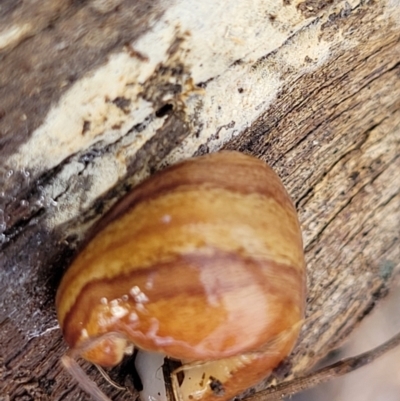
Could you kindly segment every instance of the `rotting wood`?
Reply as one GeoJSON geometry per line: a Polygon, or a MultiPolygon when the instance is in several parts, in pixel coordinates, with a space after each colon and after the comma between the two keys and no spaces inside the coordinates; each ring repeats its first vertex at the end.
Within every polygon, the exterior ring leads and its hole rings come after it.
{"type": "MultiPolygon", "coordinates": [[[[162,166],[192,155],[228,148],[250,152],[268,161],[283,179],[298,208],[304,235],[309,275],[308,318],[294,355],[274,373],[273,383],[307,371],[330,350],[339,345],[390,288],[391,276],[399,269],[400,173],[400,19],[398,2],[390,0],[377,3],[360,1],[283,2],[272,10],[266,1],[231,1],[218,8],[203,1],[200,9],[176,3],[138,1],[133,8],[128,1],[96,1],[42,4],[34,15],[26,12],[27,2],[3,2],[0,11],[0,182],[1,279],[0,352],[1,373],[0,396],[7,395],[13,400],[70,400],[85,397],[57,363],[65,348],[55,322],[54,295],[59,281],[78,243],[92,223],[134,184],[162,166]]],[[[108,394],[120,400],[133,398],[109,387],[92,366],[83,365],[108,394]]],[[[124,382],[131,363],[129,359],[111,373],[117,381],[124,382]]]]}

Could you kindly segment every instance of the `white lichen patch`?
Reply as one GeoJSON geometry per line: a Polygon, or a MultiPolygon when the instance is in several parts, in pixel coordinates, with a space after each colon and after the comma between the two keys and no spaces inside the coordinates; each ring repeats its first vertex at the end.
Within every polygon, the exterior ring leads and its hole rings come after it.
{"type": "Polygon", "coordinates": [[[308,23],[296,7],[297,2],[284,6],[274,1],[262,0],[240,1],[231,0],[217,3],[210,0],[199,2],[181,0],[177,2],[174,7],[170,7],[161,20],[157,22],[152,31],[153,37],[147,35],[140,40],[136,46],[152,58],[159,53],[158,47],[165,39],[165,35],[170,36],[171,32],[179,27],[179,32],[188,33],[188,39],[181,44],[182,56],[191,69],[192,77],[195,82],[202,82],[216,77],[225,72],[236,61],[254,62],[259,58],[277,49],[286,41],[289,36],[308,23]],[[145,46],[140,42],[146,42],[145,46]]]}
{"type": "Polygon", "coordinates": [[[308,73],[313,71],[320,66],[324,64],[331,54],[331,43],[319,39],[320,27],[318,24],[312,24],[305,29],[299,32],[295,39],[288,42],[277,55],[276,60],[279,67],[277,71],[284,71],[291,68],[301,73],[308,73]]]}
{"type": "Polygon", "coordinates": [[[28,166],[32,169],[49,169],[58,164],[68,157],[89,147],[97,142],[102,141],[106,144],[114,142],[133,125],[142,122],[147,116],[153,112],[151,105],[140,97],[141,83],[138,79],[140,68],[146,69],[149,76],[153,71],[152,67],[145,63],[141,63],[124,52],[110,57],[109,62],[88,76],[82,79],[68,90],[55,107],[50,110],[44,123],[33,133],[31,138],[9,161],[10,165],[17,166],[28,166]],[[119,105],[125,102],[124,106],[119,105]]]}
{"type": "MultiPolygon", "coordinates": [[[[133,132],[123,137],[121,141],[118,153],[107,153],[92,161],[85,169],[82,163],[78,161],[69,163],[51,186],[46,187],[43,193],[46,199],[53,199],[60,196],[57,200],[57,213],[48,216],[48,224],[51,226],[56,226],[65,222],[73,218],[89,207],[93,201],[95,199],[117,184],[121,177],[126,176],[127,158],[139,149],[163,123],[163,119],[155,119],[148,125],[148,129],[139,133],[133,132]],[[68,191],[67,189],[74,180],[74,175],[80,174],[84,177],[90,180],[90,186],[85,190],[68,191]],[[81,193],[80,197],[76,196],[81,193]]],[[[137,181],[142,181],[145,177],[143,172],[137,176],[137,181]]]]}
{"type": "MultiPolygon", "coordinates": [[[[177,2],[167,10],[162,19],[156,22],[151,30],[132,44],[132,48],[144,55],[143,59],[132,57],[127,50],[111,56],[107,63],[74,84],[62,97],[56,106],[50,110],[45,121],[32,135],[31,139],[9,160],[9,164],[18,167],[23,166],[32,169],[49,169],[74,153],[84,150],[99,141],[111,143],[126,134],[127,130],[154,111],[151,104],[141,98],[142,86],[154,71],[157,65],[167,62],[169,57],[168,50],[177,35],[186,35],[186,39],[182,42],[179,56],[182,63],[190,67],[193,81],[198,82],[214,78],[220,75],[225,82],[232,79],[231,75],[225,76],[232,63],[240,59],[252,61],[279,48],[289,35],[303,27],[307,22],[293,4],[283,7],[264,0],[258,0],[237,2],[233,0],[220,5],[210,1],[192,3],[183,0],[177,2]],[[125,107],[118,107],[118,99],[123,99],[127,103],[125,107]],[[270,21],[272,14],[275,21],[270,21]]],[[[238,75],[245,73],[246,69],[231,68],[233,74],[238,75]]],[[[267,86],[260,91],[269,97],[270,87],[267,86]]],[[[271,76],[272,86],[276,87],[276,78],[271,76]]],[[[214,133],[218,121],[211,121],[214,133]]],[[[226,116],[222,115],[223,124],[228,122],[226,116]]],[[[242,99],[238,98],[237,105],[241,107],[242,99]]],[[[251,116],[245,115],[246,120],[251,121],[251,116]]],[[[219,82],[217,86],[224,87],[223,82],[219,82]]]]}
{"type": "Polygon", "coordinates": [[[31,24],[27,23],[23,23],[21,24],[16,24],[6,28],[6,29],[0,31],[0,51],[8,47],[10,47],[21,40],[30,32],[31,28],[31,24]]]}
{"type": "MultiPolygon", "coordinates": [[[[162,162],[168,164],[192,155],[206,142],[210,151],[214,151],[247,128],[268,109],[284,85],[318,68],[330,58],[332,47],[340,45],[339,40],[327,42],[320,38],[321,25],[328,18],[329,12],[308,19],[297,7],[299,0],[286,4],[270,0],[231,0],[219,3],[210,0],[200,1],[177,0],[169,5],[165,12],[145,34],[116,54],[111,55],[105,64],[88,73],[69,88],[48,113],[43,124],[34,131],[29,139],[6,163],[16,169],[25,169],[37,172],[49,170],[71,157],[72,166],[45,190],[51,197],[59,193],[57,216],[51,216],[50,225],[57,225],[73,217],[119,181],[126,174],[128,161],[163,125],[165,118],[156,118],[147,122],[145,128],[138,133],[130,130],[155,113],[157,105],[146,99],[157,97],[165,101],[180,100],[191,130],[185,140],[162,162]],[[112,144],[108,151],[85,166],[70,156],[83,154],[95,145],[102,149],[112,144]],[[155,73],[160,66],[174,67],[175,63],[184,67],[183,75],[159,76],[155,73]],[[160,83],[170,82],[180,84],[184,93],[174,100],[171,93],[161,93],[163,87],[160,83]],[[69,182],[77,173],[87,178],[85,188],[72,191],[73,197],[68,192],[69,182]],[[207,82],[203,91],[197,91],[196,85],[207,82]],[[144,97],[143,90],[153,95],[144,97]]],[[[356,7],[359,1],[339,2],[334,8],[356,7]]],[[[103,6],[102,0],[92,4],[103,6]]]]}
{"type": "MultiPolygon", "coordinates": [[[[250,30],[254,35],[250,38],[247,33],[245,42],[246,52],[242,52],[242,59],[236,53],[242,44],[237,44],[230,54],[230,61],[235,59],[243,62],[231,64],[223,73],[215,74],[215,78],[208,83],[204,96],[188,99],[187,104],[188,114],[196,115],[198,108],[202,110],[199,121],[203,128],[200,134],[188,136],[183,143],[168,156],[163,164],[170,164],[192,155],[206,142],[210,152],[218,150],[227,142],[247,128],[269,108],[284,85],[307,73],[314,71],[328,61],[338,49],[344,48],[349,50],[358,44],[354,39],[344,40],[339,29],[334,40],[325,41],[321,36],[321,27],[331,13],[343,10],[349,12],[361,2],[354,0],[350,2],[346,1],[335,4],[334,8],[328,9],[322,17],[305,19],[299,12],[294,3],[290,6],[278,6],[269,2],[256,2],[253,9],[254,13],[250,30]],[[272,14],[277,16],[273,21],[260,17],[272,14]]],[[[198,82],[206,79],[207,75],[198,73],[196,60],[191,60],[193,74],[198,82]]],[[[220,48],[229,49],[228,42],[218,37],[214,40],[220,40],[220,48]]],[[[198,49],[199,54],[204,54],[207,49],[198,49]]],[[[211,70],[216,65],[211,61],[211,70]]],[[[223,57],[228,58],[227,52],[223,57]]],[[[197,43],[193,46],[201,46],[197,43]]]]}

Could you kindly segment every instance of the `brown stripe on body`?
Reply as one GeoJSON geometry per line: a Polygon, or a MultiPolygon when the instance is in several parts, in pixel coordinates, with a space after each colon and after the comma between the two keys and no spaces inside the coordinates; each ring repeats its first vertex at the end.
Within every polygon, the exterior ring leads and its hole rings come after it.
{"type": "MultiPolygon", "coordinates": [[[[242,195],[257,194],[268,199],[275,199],[278,204],[292,213],[299,230],[295,211],[289,197],[276,174],[263,162],[255,158],[236,152],[225,151],[187,160],[172,166],[158,173],[135,188],[109,211],[104,217],[92,230],[85,242],[83,249],[87,248],[93,238],[101,236],[101,230],[109,229],[110,223],[116,222],[113,235],[116,243],[121,236],[125,240],[124,234],[120,234],[127,227],[120,227],[118,220],[134,209],[139,203],[148,203],[168,194],[176,192],[184,193],[190,191],[197,191],[199,198],[205,192],[217,189],[242,195]]],[[[80,270],[86,270],[89,262],[76,271],[70,268],[65,277],[59,290],[58,300],[65,287],[70,286],[74,276],[82,274],[80,270]]],[[[187,212],[189,218],[193,218],[193,210],[198,206],[194,202],[187,212]]],[[[134,242],[133,233],[136,229],[129,228],[129,234],[134,242]]],[[[137,226],[137,221],[133,217],[130,227],[137,226]]],[[[97,252],[106,253],[104,246],[100,246],[97,252]]],[[[168,204],[163,212],[168,215],[168,204]]],[[[211,214],[213,205],[208,205],[211,214]]],[[[145,224],[151,225],[150,218],[145,224]]],[[[61,307],[61,317],[64,313],[61,307]]],[[[161,231],[166,227],[159,227],[161,231]]],[[[148,213],[144,209],[143,214],[148,213]]]]}
{"type": "Polygon", "coordinates": [[[276,173],[265,162],[239,152],[229,151],[220,152],[186,160],[171,166],[157,173],[137,186],[114,206],[97,225],[93,231],[93,235],[113,221],[141,202],[151,200],[177,189],[182,190],[201,187],[205,190],[215,188],[223,189],[241,194],[257,194],[273,198],[284,207],[293,208],[292,202],[276,173]]]}
{"type": "Polygon", "coordinates": [[[217,248],[227,252],[236,252],[244,256],[274,260],[278,263],[291,265],[303,272],[304,266],[301,237],[295,211],[283,207],[272,198],[267,198],[256,194],[242,195],[219,189],[211,189],[204,191],[200,188],[189,192],[174,191],[149,202],[142,202],[98,233],[76,258],[64,277],[59,289],[56,301],[59,318],[62,325],[64,317],[85,285],[90,281],[126,275],[128,269],[140,269],[171,260],[180,254],[188,254],[199,248],[217,248]],[[165,216],[171,220],[165,222],[165,216]]]}
{"type": "Polygon", "coordinates": [[[88,283],[78,297],[75,304],[67,315],[64,324],[64,335],[71,347],[76,346],[83,328],[88,330],[89,337],[115,330],[127,334],[131,341],[143,348],[158,349],[176,358],[195,359],[220,358],[260,348],[272,337],[301,320],[303,316],[302,301],[304,294],[304,275],[290,266],[276,264],[266,261],[245,258],[237,254],[227,253],[214,249],[211,255],[198,252],[186,255],[180,255],[162,266],[156,265],[146,269],[137,269],[125,275],[88,283]],[[102,326],[99,322],[103,319],[104,306],[99,299],[105,297],[109,302],[116,299],[124,299],[126,294],[130,298],[125,302],[120,302],[119,306],[130,310],[127,314],[109,325],[102,326]],[[129,295],[132,287],[138,287],[149,300],[140,305],[129,295]],[[130,320],[131,313],[135,313],[139,318],[138,322],[130,320]],[[167,337],[172,337],[173,341],[168,344],[167,337]],[[283,284],[286,289],[282,294],[281,288],[283,284]]]}

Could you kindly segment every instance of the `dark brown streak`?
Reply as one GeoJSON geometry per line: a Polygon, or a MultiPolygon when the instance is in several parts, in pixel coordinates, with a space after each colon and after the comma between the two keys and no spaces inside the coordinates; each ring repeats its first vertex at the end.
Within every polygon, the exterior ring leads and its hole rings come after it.
{"type": "Polygon", "coordinates": [[[65,317],[63,324],[63,330],[67,341],[70,345],[75,343],[79,337],[81,328],[85,327],[95,306],[99,304],[102,296],[110,300],[119,298],[128,293],[132,287],[136,285],[143,289],[148,278],[152,276],[161,282],[152,289],[145,292],[149,300],[174,298],[179,294],[206,296],[206,291],[197,274],[201,269],[207,268],[212,269],[222,265],[228,266],[235,265],[245,266],[252,272],[250,282],[242,281],[233,284],[219,280],[217,294],[238,289],[255,282],[263,286],[265,292],[271,295],[280,294],[282,281],[288,289],[286,302],[290,304],[297,296],[301,298],[303,294],[297,294],[296,289],[303,289],[303,273],[292,266],[281,264],[266,260],[260,261],[233,253],[225,252],[214,248],[211,254],[204,255],[199,252],[186,255],[176,255],[175,260],[146,267],[137,267],[133,271],[127,265],[126,273],[117,277],[99,279],[88,283],[84,286],[72,307],[65,317]],[[279,277],[279,280],[268,280],[268,277],[279,277]],[[174,277],[181,277],[180,282],[173,281],[174,277]],[[78,322],[84,322],[82,327],[78,322]]]}
{"type": "Polygon", "coordinates": [[[158,198],[174,190],[181,191],[202,188],[206,190],[217,188],[240,194],[259,194],[274,199],[286,209],[295,211],[292,201],[275,174],[268,165],[261,161],[236,152],[238,157],[231,157],[235,152],[226,151],[198,158],[186,160],[157,173],[149,179],[141,183],[115,205],[99,222],[92,231],[91,238],[110,223],[140,203],[158,198]]]}

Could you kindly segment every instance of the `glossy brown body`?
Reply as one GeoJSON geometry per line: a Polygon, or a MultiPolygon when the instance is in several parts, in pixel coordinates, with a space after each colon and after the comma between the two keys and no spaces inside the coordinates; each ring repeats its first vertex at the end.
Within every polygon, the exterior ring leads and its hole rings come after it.
{"type": "MultiPolygon", "coordinates": [[[[138,186],[112,209],[93,231],[92,238],[78,255],[63,279],[58,291],[56,303],[60,325],[69,346],[76,350],[89,340],[110,332],[118,332],[134,345],[146,350],[160,351],[171,357],[191,361],[216,360],[240,354],[264,351],[257,359],[261,369],[274,367],[293,347],[303,318],[305,299],[305,268],[300,230],[295,209],[279,178],[263,161],[235,152],[222,152],[188,160],[163,170],[138,186]],[[271,345],[281,343],[275,351],[271,351],[271,345]],[[260,362],[270,354],[270,363],[260,362]]],[[[114,349],[114,340],[109,338],[82,353],[85,358],[105,366],[111,366],[119,362],[122,350],[114,349]]],[[[252,382],[263,377],[254,372],[252,382]]]]}

